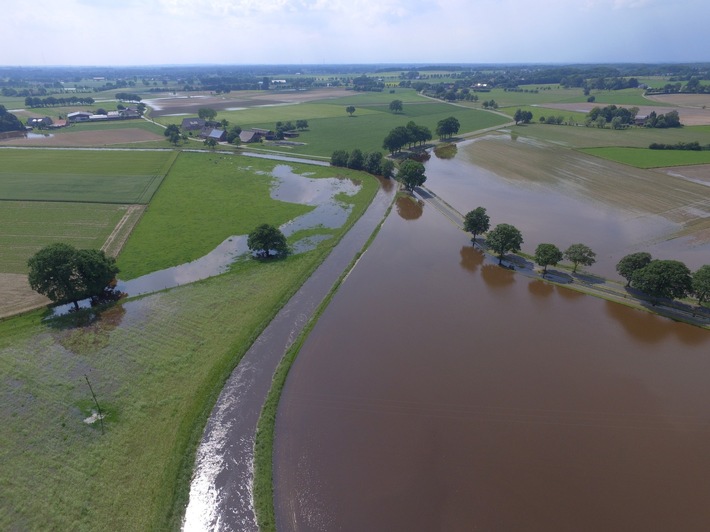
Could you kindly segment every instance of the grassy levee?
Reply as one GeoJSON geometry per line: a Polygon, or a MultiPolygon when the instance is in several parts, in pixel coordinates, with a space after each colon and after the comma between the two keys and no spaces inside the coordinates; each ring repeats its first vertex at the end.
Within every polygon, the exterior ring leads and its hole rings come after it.
{"type": "MultiPolygon", "coordinates": [[[[0,509],[0,529],[119,530],[152,530],[178,527],[188,492],[195,450],[210,410],[226,378],[257,335],[336,243],[344,228],[337,237],[320,244],[314,251],[273,262],[241,261],[227,274],[117,305],[106,312],[101,319],[78,324],[79,315],[70,320],[42,321],[42,314],[37,312],[0,322],[0,399],[3,405],[0,445],[2,502],[0,509]],[[106,416],[106,435],[102,435],[99,426],[82,423],[94,407],[83,375],[88,375],[106,416]]],[[[363,188],[351,201],[354,205],[348,226],[365,210],[378,186],[373,178],[353,173],[362,179],[363,188]]],[[[228,205],[232,181],[222,181],[222,190],[213,185],[211,192],[228,205]]],[[[252,199],[238,209],[244,217],[263,208],[263,200],[252,199]]],[[[202,239],[200,224],[181,234],[184,241],[202,239]]],[[[211,205],[212,224],[224,213],[211,205]]],[[[214,162],[201,173],[203,178],[213,172],[214,162]]],[[[161,202],[150,207],[160,211],[161,202]]]]}

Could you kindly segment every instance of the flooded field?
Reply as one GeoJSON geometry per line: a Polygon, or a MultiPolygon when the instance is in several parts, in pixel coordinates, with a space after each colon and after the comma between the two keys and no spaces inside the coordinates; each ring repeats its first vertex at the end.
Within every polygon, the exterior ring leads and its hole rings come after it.
{"type": "MultiPolygon", "coordinates": [[[[524,237],[523,251],[532,254],[539,243],[552,242],[562,249],[578,241],[588,245],[597,253],[597,263],[588,270],[603,276],[620,279],[615,272],[615,265],[622,256],[637,251],[648,251],[656,258],[682,260],[694,271],[710,260],[710,196],[709,183],[666,173],[660,170],[641,170],[587,156],[571,150],[520,139],[515,141],[499,135],[489,137],[464,145],[455,159],[444,160],[433,157],[426,164],[428,178],[426,186],[464,214],[478,206],[486,207],[492,224],[511,223],[520,229],[524,237]],[[489,168],[497,168],[496,174],[489,168]]],[[[688,172],[686,167],[677,172],[688,172]]]]}
{"type": "MultiPolygon", "coordinates": [[[[710,368],[710,332],[542,283],[500,268],[472,248],[468,238],[429,205],[399,203],[308,338],[289,376],[278,413],[275,453],[275,500],[279,530],[706,530],[710,525],[710,457],[710,393],[705,381],[710,368]]],[[[432,189],[463,212],[478,205],[488,206],[494,222],[518,223],[537,213],[536,222],[527,224],[529,235],[534,228],[550,242],[587,227],[583,221],[561,227],[552,219],[560,205],[602,231],[630,239],[615,246],[611,235],[594,242],[610,269],[613,253],[654,232],[640,224],[627,231],[630,220],[601,204],[594,208],[553,198],[531,187],[517,192],[505,182],[469,165],[449,166],[446,180],[431,162],[427,171],[432,189]],[[480,185],[473,194],[463,181],[475,178],[480,185]]],[[[586,241],[594,230],[571,240],[586,241]]]]}

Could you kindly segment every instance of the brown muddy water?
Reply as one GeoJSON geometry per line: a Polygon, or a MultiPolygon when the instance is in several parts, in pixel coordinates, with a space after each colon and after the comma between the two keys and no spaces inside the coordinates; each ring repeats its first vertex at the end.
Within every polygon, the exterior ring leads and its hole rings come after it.
{"type": "Polygon", "coordinates": [[[306,342],[289,375],[278,412],[274,458],[275,501],[278,530],[428,530],[576,530],[710,530],[710,392],[710,332],[560,288],[501,269],[470,246],[469,238],[426,203],[420,213],[408,204],[393,210],[378,236],[333,299],[306,342]]]}
{"type": "Polygon", "coordinates": [[[492,227],[500,223],[510,223],[519,228],[524,238],[523,251],[532,255],[537,245],[544,242],[554,243],[563,250],[573,243],[582,242],[591,247],[597,254],[597,263],[587,269],[592,273],[621,281],[614,267],[623,255],[639,251],[649,251],[654,258],[684,261],[692,271],[710,261],[710,244],[697,242],[691,237],[676,238],[682,226],[658,215],[644,213],[636,209],[626,210],[586,198],[572,187],[551,185],[534,179],[507,179],[475,164],[474,141],[460,143],[457,157],[449,160],[433,157],[426,163],[427,187],[463,214],[479,206],[485,207],[490,215],[492,227]]]}

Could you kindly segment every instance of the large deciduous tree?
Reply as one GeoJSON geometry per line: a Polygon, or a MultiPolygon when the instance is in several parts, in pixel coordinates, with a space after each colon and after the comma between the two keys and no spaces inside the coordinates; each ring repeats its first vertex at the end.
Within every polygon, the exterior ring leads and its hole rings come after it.
{"type": "Polygon", "coordinates": [[[352,116],[356,110],[355,106],[349,105],[351,106],[347,106],[345,110],[350,115],[348,116],[352,116]]]}
{"type": "Polygon", "coordinates": [[[205,120],[212,120],[216,117],[217,113],[217,111],[211,108],[200,108],[198,111],[198,117],[205,120]]]}
{"type": "Polygon", "coordinates": [[[393,112],[394,113],[401,113],[403,110],[403,103],[400,99],[396,99],[392,101],[391,101],[389,105],[389,110],[393,112]]]}
{"type": "Polygon", "coordinates": [[[490,228],[490,217],[488,216],[485,208],[479,206],[465,215],[463,228],[467,232],[472,233],[472,241],[475,246],[476,235],[484,233],[490,228]]]}
{"type": "Polygon", "coordinates": [[[648,265],[634,272],[632,276],[631,286],[653,297],[655,305],[658,299],[664,298],[673,299],[684,297],[692,291],[692,280],[690,270],[682,262],[674,260],[652,260],[648,265]]]}
{"type": "Polygon", "coordinates": [[[119,271],[112,257],[107,257],[103,251],[93,250],[78,250],[69,244],[61,243],[56,243],[47,246],[39,251],[28,260],[28,279],[31,288],[59,304],[72,303],[77,310],[79,307],[78,302],[89,297],[99,298],[114,280],[119,271]]]}
{"type": "Polygon", "coordinates": [[[622,257],[616,266],[616,271],[627,280],[626,286],[629,286],[634,272],[646,266],[651,262],[652,258],[651,254],[647,252],[636,252],[622,257]]]}
{"type": "Polygon", "coordinates": [[[406,159],[400,166],[397,175],[397,179],[404,185],[407,190],[412,191],[415,187],[420,186],[426,181],[425,168],[423,164],[417,161],[410,159],[406,159]]]}
{"type": "Polygon", "coordinates": [[[535,252],[534,259],[537,264],[543,267],[543,277],[546,275],[548,266],[554,266],[560,262],[563,258],[563,253],[558,247],[550,243],[542,243],[537,246],[535,252]]]}
{"type": "Polygon", "coordinates": [[[390,131],[390,132],[385,138],[383,142],[383,148],[388,150],[392,154],[400,151],[407,144],[412,141],[409,130],[404,126],[399,126],[390,131]]]}
{"type": "Polygon", "coordinates": [[[285,235],[277,228],[268,224],[262,224],[249,233],[247,243],[248,247],[257,257],[266,258],[273,256],[286,256],[290,251],[285,235]]]}
{"type": "Polygon", "coordinates": [[[449,138],[458,132],[460,127],[459,121],[454,117],[453,116],[440,120],[437,124],[436,132],[441,139],[449,138]]]}
{"type": "Polygon", "coordinates": [[[513,225],[503,223],[497,225],[494,229],[489,232],[486,238],[486,245],[498,255],[499,259],[499,265],[502,264],[502,259],[505,254],[512,251],[519,251],[523,241],[522,233],[513,225]]]}
{"type": "Polygon", "coordinates": [[[699,303],[701,304],[707,300],[710,295],[710,265],[704,265],[692,274],[692,291],[697,298],[699,303]]]}
{"type": "Polygon", "coordinates": [[[569,247],[564,251],[564,258],[574,264],[573,273],[576,273],[578,265],[581,264],[585,266],[590,266],[596,262],[596,254],[587,245],[580,243],[569,245],[569,247]]]}

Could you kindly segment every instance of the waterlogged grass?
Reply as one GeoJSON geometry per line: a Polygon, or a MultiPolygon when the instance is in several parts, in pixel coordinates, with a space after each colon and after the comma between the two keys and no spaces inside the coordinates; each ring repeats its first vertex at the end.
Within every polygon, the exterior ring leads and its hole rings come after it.
{"type": "MultiPolygon", "coordinates": [[[[270,197],[271,179],[269,174],[279,162],[233,155],[202,153],[182,153],[121,253],[118,263],[121,270],[121,278],[127,279],[194,260],[205,255],[228,237],[248,233],[262,223],[278,226],[313,209],[309,206],[274,200],[270,197]]],[[[365,174],[348,170],[289,163],[296,173],[308,173],[310,177],[350,177],[362,180],[365,174]]],[[[372,178],[365,178],[362,191],[351,200],[359,208],[369,203],[377,186],[372,178]]]]}
{"type": "Polygon", "coordinates": [[[320,251],[267,264],[248,261],[226,275],[112,308],[106,320],[81,327],[53,328],[36,313],[0,323],[0,399],[3,405],[0,445],[2,500],[0,504],[0,530],[155,530],[177,525],[186,498],[194,453],[204,422],[224,380],[263,326],[321,258],[320,251]],[[102,435],[98,424],[90,426],[83,422],[94,407],[83,374],[87,374],[106,415],[106,435],[102,435]]]}
{"type": "Polygon", "coordinates": [[[580,150],[586,153],[609,160],[625,164],[639,168],[653,168],[705,164],[710,164],[710,151],[666,150],[653,150],[646,148],[602,147],[598,148],[588,148],[580,150]]]}
{"type": "MultiPolygon", "coordinates": [[[[0,400],[5,407],[0,414],[0,458],[4,465],[0,472],[3,499],[0,508],[0,529],[115,530],[149,530],[177,528],[186,502],[195,452],[205,421],[225,380],[258,334],[337,242],[345,228],[332,239],[320,244],[314,251],[273,262],[242,261],[227,274],[113,307],[99,320],[80,325],[42,321],[39,312],[0,322],[0,400]],[[99,426],[83,423],[94,405],[83,375],[87,375],[106,414],[106,434],[102,435],[99,426]]],[[[362,213],[378,188],[375,179],[358,173],[364,187],[355,197],[348,226],[362,213]]],[[[259,201],[245,203],[239,210],[246,218],[262,208],[259,201]]],[[[214,156],[195,157],[200,164],[215,163],[214,156]]],[[[212,173],[209,165],[201,175],[212,173]]],[[[256,166],[263,161],[248,160],[256,166]]]]}
{"type": "Polygon", "coordinates": [[[0,214],[0,272],[9,273],[26,273],[28,259],[41,248],[52,243],[65,242],[81,249],[100,249],[125,212],[126,206],[107,204],[51,202],[25,202],[5,201],[1,203],[0,214]]]}

